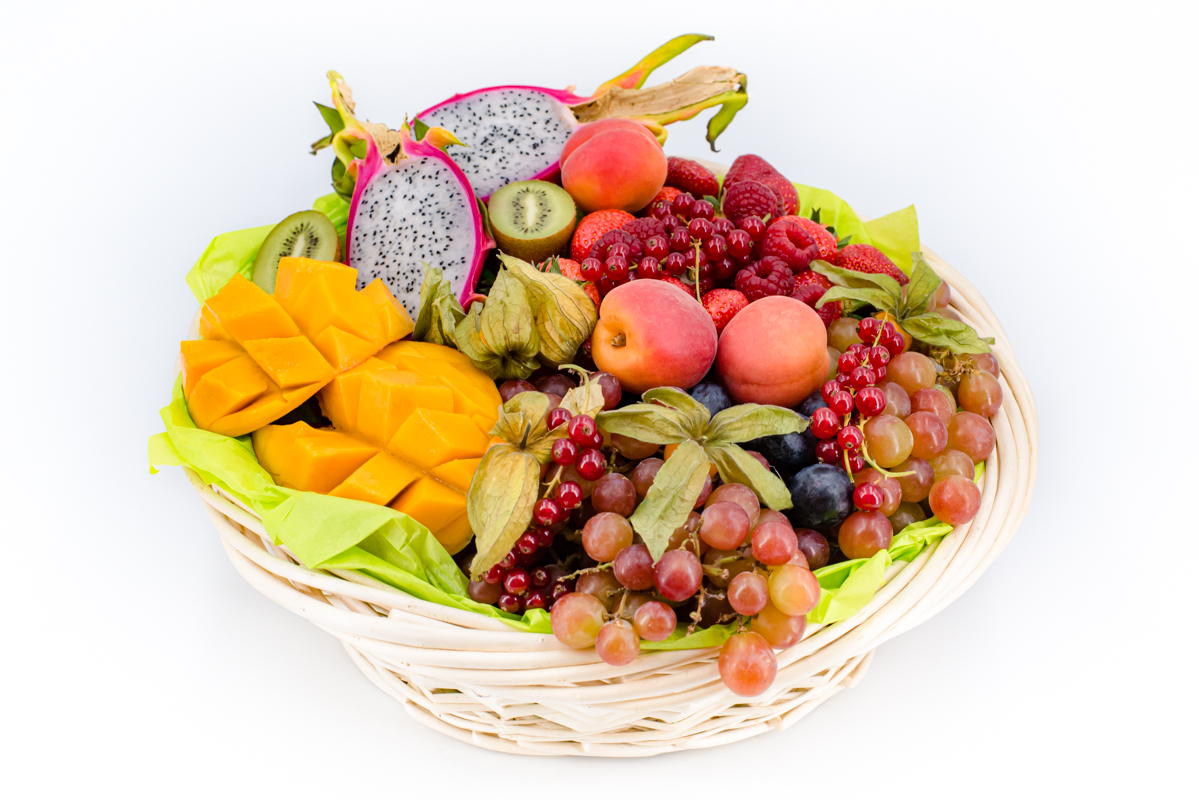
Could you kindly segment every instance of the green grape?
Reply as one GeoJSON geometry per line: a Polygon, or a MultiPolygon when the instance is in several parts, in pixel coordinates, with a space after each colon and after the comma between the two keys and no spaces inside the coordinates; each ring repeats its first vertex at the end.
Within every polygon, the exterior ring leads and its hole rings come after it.
{"type": "Polygon", "coordinates": [[[869,420],[864,429],[868,451],[872,459],[882,468],[889,469],[903,462],[911,453],[913,445],[912,433],[902,420],[895,416],[883,414],[869,420]]]}

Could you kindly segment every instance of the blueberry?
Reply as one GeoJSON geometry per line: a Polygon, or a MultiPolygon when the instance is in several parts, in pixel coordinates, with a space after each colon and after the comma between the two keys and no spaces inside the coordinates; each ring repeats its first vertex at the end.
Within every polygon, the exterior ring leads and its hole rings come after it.
{"type": "Polygon", "coordinates": [[[816,463],[816,451],[817,439],[808,429],[804,432],[762,437],[742,444],[744,449],[757,451],[763,455],[772,466],[785,476],[793,474],[803,468],[816,463]]]}
{"type": "Polygon", "coordinates": [[[819,390],[807,396],[795,410],[806,417],[810,417],[815,410],[828,406],[821,395],[819,390]]]}
{"type": "Polygon", "coordinates": [[[712,416],[732,406],[731,399],[723,387],[715,383],[705,382],[698,384],[691,389],[690,394],[693,398],[705,406],[712,416]]]}
{"type": "Polygon", "coordinates": [[[854,482],[843,468],[827,464],[815,464],[799,471],[786,482],[791,495],[793,507],[785,512],[796,528],[807,528],[828,532],[842,523],[853,510],[854,482]]]}

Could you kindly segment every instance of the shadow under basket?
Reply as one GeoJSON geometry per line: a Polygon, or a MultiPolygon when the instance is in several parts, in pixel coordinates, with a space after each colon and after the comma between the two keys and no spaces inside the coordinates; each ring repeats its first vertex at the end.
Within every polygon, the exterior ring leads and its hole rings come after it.
{"type": "Polygon", "coordinates": [[[423,601],[355,572],[309,570],[268,536],[258,517],[186,469],[187,476],[204,501],[234,567],[260,592],[338,638],[356,664],[380,689],[400,701],[411,716],[447,736],[484,748],[520,754],[632,757],[714,746],[789,727],[837,692],[854,686],[865,675],[876,647],[933,616],[965,591],[1004,548],[1026,513],[1036,478],[1038,426],[1033,397],[999,321],[977,291],[941,259],[925,249],[926,260],[953,289],[952,307],[983,336],[994,336],[1004,395],[1002,408],[993,419],[997,445],[985,463],[980,511],[972,522],[959,527],[909,562],[894,562],[872,601],[851,618],[825,626],[810,625],[802,642],[778,653],[778,674],[772,687],[760,696],[745,699],[730,692],[718,677],[716,648],[646,653],[624,667],[607,666],[593,650],[568,650],[551,635],[524,633],[492,618],[423,601]]]}

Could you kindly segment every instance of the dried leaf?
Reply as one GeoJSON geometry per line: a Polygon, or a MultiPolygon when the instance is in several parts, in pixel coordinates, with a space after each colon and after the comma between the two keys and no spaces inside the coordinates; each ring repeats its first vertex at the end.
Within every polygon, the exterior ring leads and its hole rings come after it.
{"type": "Polygon", "coordinates": [[[456,328],[466,315],[454,294],[449,281],[443,279],[443,269],[425,264],[425,273],[420,294],[420,305],[412,336],[414,340],[456,347],[456,328]]]}
{"type": "Polygon", "coordinates": [[[495,444],[487,451],[476,470],[467,495],[467,514],[472,529],[475,533],[477,553],[471,564],[471,578],[477,580],[508,553],[530,524],[540,488],[540,466],[533,456],[511,444],[495,444]]]}
{"type": "Polygon", "coordinates": [[[602,388],[597,381],[591,381],[569,390],[559,406],[566,409],[574,415],[585,414],[594,417],[602,411],[604,406],[604,400],[602,388]]]}
{"type": "Polygon", "coordinates": [[[711,416],[707,407],[700,403],[685,392],[675,387],[661,387],[649,390],[642,395],[642,399],[647,403],[652,404],[657,403],[677,410],[683,413],[689,422],[689,430],[693,437],[697,439],[702,436],[711,416]]]}
{"type": "Polygon", "coordinates": [[[706,448],[707,455],[715,464],[724,483],[739,483],[750,487],[758,497],[760,502],[772,509],[779,511],[792,507],[792,503],[790,493],[785,484],[777,475],[763,467],[759,461],[736,444],[714,446],[710,445],[706,448]]]}
{"type": "Polygon", "coordinates": [[[619,434],[644,442],[659,444],[676,444],[694,438],[691,431],[691,421],[684,412],[668,407],[645,404],[637,404],[600,413],[596,418],[599,427],[608,433],[619,434]]]}
{"type": "Polygon", "coordinates": [[[484,305],[473,304],[470,311],[456,327],[457,345],[476,365],[495,380],[520,379],[526,378],[539,366],[536,356],[539,339],[533,324],[526,294],[520,284],[505,271],[500,272],[484,305]]]}
{"type": "Polygon", "coordinates": [[[708,474],[709,460],[703,449],[694,441],[688,440],[683,442],[661,468],[644,499],[629,520],[635,530],[643,539],[655,562],[664,554],[673,532],[684,523],[699,497],[708,474]]]}
{"type": "Polygon", "coordinates": [[[709,447],[748,441],[766,436],[771,436],[804,431],[809,422],[791,409],[771,405],[743,404],[723,410],[713,417],[706,430],[706,443],[709,447]]]}
{"type": "Polygon", "coordinates": [[[913,268],[910,282],[907,287],[906,298],[903,307],[903,316],[924,313],[929,299],[943,282],[928,265],[922,254],[918,252],[913,252],[913,268]]]}
{"type": "Polygon", "coordinates": [[[500,253],[499,257],[506,268],[500,275],[508,274],[518,280],[528,294],[528,305],[539,339],[539,352],[543,359],[555,367],[572,359],[581,345],[591,334],[598,319],[596,307],[578,284],[562,275],[541,272],[525,261],[500,253]]]}

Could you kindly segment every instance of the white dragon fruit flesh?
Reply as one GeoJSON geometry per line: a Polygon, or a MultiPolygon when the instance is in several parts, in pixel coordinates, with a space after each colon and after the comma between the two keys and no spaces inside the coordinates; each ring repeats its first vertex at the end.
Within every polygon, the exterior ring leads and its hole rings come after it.
{"type": "Polygon", "coordinates": [[[641,88],[652,71],[696,43],[714,38],[703,34],[688,34],[669,41],[623,74],[601,85],[593,95],[583,98],[570,91],[527,86],[498,86],[456,95],[416,115],[423,124],[448,128],[467,146],[449,151],[484,202],[496,190],[514,181],[531,179],[554,180],[558,172],[558,157],[567,139],[580,124],[604,118],[623,117],[641,121],[663,141],[666,135],[663,125],[692,117],[708,107],[723,106],[708,124],[708,141],[712,144],[747,100],[745,76],[728,67],[700,67],[671,82],[646,89],[641,88]]]}
{"type": "Polygon", "coordinates": [[[482,213],[467,176],[444,151],[449,144],[461,144],[452,132],[432,126],[420,140],[415,139],[407,122],[397,132],[377,124],[359,122],[353,115],[354,108],[349,89],[336,72],[329,72],[334,102],[346,127],[332,137],[332,145],[354,180],[346,234],[347,264],[357,270],[359,289],[379,277],[415,319],[419,308],[420,292],[426,266],[440,267],[463,303],[473,292],[488,250],[495,246],[485,229],[482,213]],[[365,158],[354,158],[351,149],[356,142],[366,142],[365,158]]]}

